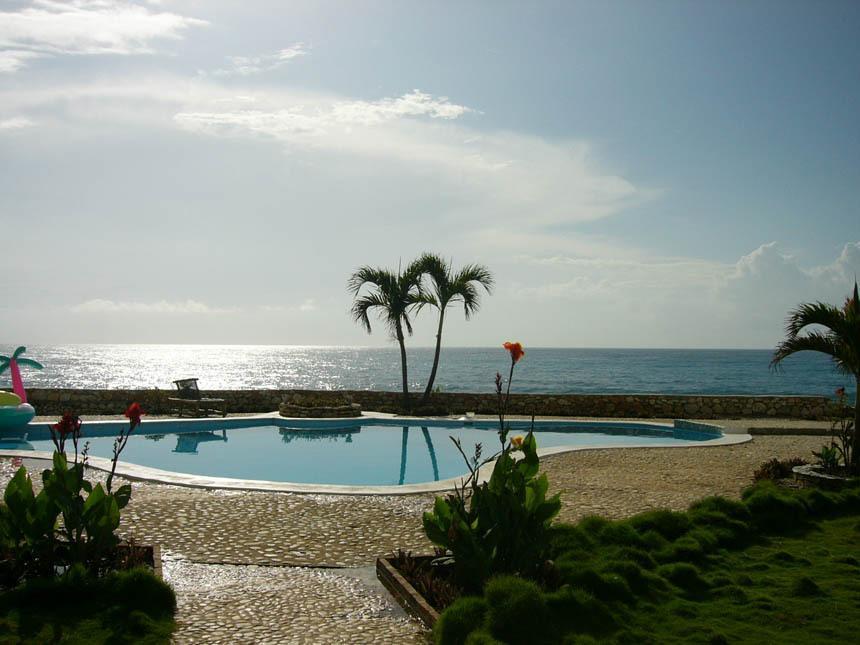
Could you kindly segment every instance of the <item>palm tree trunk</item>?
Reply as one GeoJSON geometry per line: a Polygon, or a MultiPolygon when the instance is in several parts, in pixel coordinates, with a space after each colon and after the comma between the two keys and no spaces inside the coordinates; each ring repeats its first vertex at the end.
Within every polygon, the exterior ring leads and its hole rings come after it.
{"type": "Polygon", "coordinates": [[[444,309],[440,309],[438,328],[437,332],[434,359],[430,375],[422,400],[422,405],[428,403],[429,401],[435,379],[440,358],[441,342],[444,319],[444,309]]]}
{"type": "Polygon", "coordinates": [[[401,322],[398,320],[396,324],[396,337],[400,348],[402,371],[402,379],[403,401],[404,409],[408,411],[410,407],[408,386],[407,365],[407,359],[403,332],[401,322]]]}
{"type": "Polygon", "coordinates": [[[17,361],[13,358],[10,362],[9,366],[13,393],[17,394],[20,398],[22,403],[27,403],[26,391],[25,391],[19,367],[17,361]]]}

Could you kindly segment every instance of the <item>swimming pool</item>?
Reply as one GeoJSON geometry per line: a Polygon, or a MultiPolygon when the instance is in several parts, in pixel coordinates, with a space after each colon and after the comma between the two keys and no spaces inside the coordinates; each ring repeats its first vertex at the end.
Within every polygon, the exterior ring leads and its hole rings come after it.
{"type": "MultiPolygon", "coordinates": [[[[481,443],[487,456],[498,448],[497,424],[491,422],[378,418],[320,421],[268,417],[146,422],[131,436],[121,461],[150,469],[210,478],[350,486],[398,486],[439,482],[462,476],[467,470],[450,437],[458,437],[470,456],[476,443],[481,443]]],[[[717,428],[690,424],[692,429],[645,423],[577,422],[543,421],[534,425],[540,451],[596,447],[625,447],[706,445],[722,439],[717,428]]],[[[53,451],[47,424],[30,424],[23,435],[0,434],[0,451],[15,450],[53,451]]],[[[124,424],[116,422],[90,422],[83,425],[83,441],[89,442],[89,454],[94,457],[111,458],[114,434],[124,424]]],[[[524,434],[529,429],[526,422],[512,422],[512,434],[524,434]]]]}

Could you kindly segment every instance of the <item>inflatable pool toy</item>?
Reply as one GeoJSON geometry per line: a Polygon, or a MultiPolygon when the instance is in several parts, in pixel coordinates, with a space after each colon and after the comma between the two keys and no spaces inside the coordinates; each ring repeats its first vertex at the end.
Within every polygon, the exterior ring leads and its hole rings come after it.
{"type": "Polygon", "coordinates": [[[42,370],[43,365],[33,360],[20,357],[26,351],[26,347],[20,346],[13,352],[12,356],[0,356],[0,375],[8,368],[11,376],[13,393],[0,391],[0,430],[19,427],[27,425],[35,416],[35,409],[27,403],[27,398],[20,372],[20,366],[27,366],[42,370]]]}
{"type": "Polygon", "coordinates": [[[30,422],[35,415],[35,410],[31,405],[22,402],[19,396],[11,392],[0,391],[0,430],[23,426],[30,422]]]}
{"type": "Polygon", "coordinates": [[[34,451],[35,449],[33,445],[25,439],[18,437],[14,438],[0,438],[0,450],[19,450],[34,451]]]}

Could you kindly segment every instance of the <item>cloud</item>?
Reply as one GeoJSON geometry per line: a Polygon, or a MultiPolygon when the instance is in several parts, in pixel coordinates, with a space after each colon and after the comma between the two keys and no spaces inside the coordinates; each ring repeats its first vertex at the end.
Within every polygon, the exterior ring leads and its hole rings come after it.
{"type": "Polygon", "coordinates": [[[251,76],[283,67],[293,60],[308,54],[304,44],[300,42],[272,54],[268,54],[254,57],[233,56],[228,57],[229,67],[213,71],[214,76],[251,76]]]}
{"type": "Polygon", "coordinates": [[[256,134],[292,142],[303,135],[314,135],[318,137],[328,134],[343,133],[345,127],[378,125],[406,117],[426,117],[449,120],[458,118],[471,111],[468,107],[451,103],[447,97],[434,97],[419,90],[414,90],[398,98],[384,98],[377,101],[344,101],[295,103],[287,107],[273,110],[242,110],[213,112],[180,112],[173,117],[181,127],[211,135],[236,134],[256,134]]]}
{"type": "Polygon", "coordinates": [[[26,65],[29,60],[39,57],[63,55],[101,55],[106,54],[125,55],[154,53],[153,42],[160,40],[179,40],[189,28],[209,24],[205,21],[168,12],[155,12],[131,1],[115,0],[33,0],[31,4],[16,11],[0,12],[0,72],[16,72],[26,65]]]}
{"type": "Polygon", "coordinates": [[[259,307],[259,310],[266,313],[287,313],[294,312],[307,313],[319,310],[316,300],[312,298],[308,298],[298,305],[263,305],[259,307]]]}
{"type": "Polygon", "coordinates": [[[34,121],[26,117],[14,117],[6,119],[0,120],[0,131],[9,130],[19,130],[25,128],[31,127],[35,125],[34,121]]]}
{"type": "Polygon", "coordinates": [[[92,299],[71,307],[71,311],[78,313],[115,314],[127,313],[167,315],[180,314],[212,314],[233,313],[237,312],[238,308],[222,308],[212,307],[204,303],[193,300],[170,302],[163,300],[149,303],[130,301],[117,301],[106,299],[92,299]]]}
{"type": "Polygon", "coordinates": [[[0,49],[0,73],[14,73],[26,66],[27,61],[45,56],[43,54],[33,51],[10,49],[0,49]]]}
{"type": "Polygon", "coordinates": [[[555,308],[575,312],[566,320],[572,333],[580,329],[592,337],[603,334],[610,345],[623,345],[622,339],[633,333],[636,338],[648,337],[656,346],[727,346],[768,347],[781,338],[783,321],[788,311],[801,302],[822,300],[840,306],[852,287],[854,272],[860,273],[860,242],[846,244],[833,262],[808,268],[774,242],[768,242],[730,264],[686,258],[633,259],[553,256],[527,259],[537,273],[530,272],[529,283],[520,287],[513,295],[521,301],[551,310],[555,308]]]}
{"type": "Polygon", "coordinates": [[[374,102],[362,101],[344,101],[335,103],[328,118],[332,121],[347,124],[373,125],[408,116],[425,116],[442,119],[456,119],[474,110],[464,106],[451,103],[447,96],[434,97],[415,88],[413,91],[396,98],[384,98],[374,102]]]}
{"type": "Polygon", "coordinates": [[[135,126],[168,135],[178,130],[225,142],[268,141],[284,150],[290,162],[317,169],[314,174],[339,182],[367,175],[363,180],[400,199],[408,190],[419,207],[457,227],[459,245],[497,251],[570,253],[577,244],[571,224],[600,219],[655,199],[661,192],[637,184],[595,163],[590,143],[580,140],[549,140],[534,135],[505,131],[479,130],[470,123],[480,117],[480,111],[445,97],[414,90],[398,96],[364,100],[279,86],[226,86],[213,77],[189,80],[171,75],[75,84],[46,84],[0,90],[0,102],[10,112],[51,115],[51,123],[62,128],[62,137],[79,131],[83,137],[117,124],[127,131],[135,126]]]}

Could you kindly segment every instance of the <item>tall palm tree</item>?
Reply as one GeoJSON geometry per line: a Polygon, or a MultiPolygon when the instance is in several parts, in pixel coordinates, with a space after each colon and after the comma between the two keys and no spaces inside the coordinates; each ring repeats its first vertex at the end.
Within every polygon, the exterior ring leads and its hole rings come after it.
{"type": "Polygon", "coordinates": [[[371,333],[370,311],[376,308],[379,318],[383,321],[392,337],[399,343],[401,357],[403,400],[405,409],[409,408],[409,395],[404,330],[411,336],[412,330],[410,315],[415,308],[426,303],[427,299],[420,285],[420,273],[413,262],[405,271],[394,273],[385,269],[363,266],[353,273],[348,282],[348,289],[354,298],[351,312],[353,319],[371,333]]]}
{"type": "Polygon", "coordinates": [[[799,351],[817,351],[831,356],[838,370],[846,374],[854,376],[857,388],[854,410],[855,411],[852,459],[852,464],[845,464],[855,473],[860,471],[860,407],[858,399],[860,395],[860,296],[858,296],[858,287],[856,279],[852,294],[845,302],[842,308],[819,302],[802,304],[788,315],[786,326],[786,339],[777,346],[771,364],[772,368],[779,366],[782,360],[799,351]],[[825,331],[811,330],[800,336],[801,331],[812,325],[822,326],[825,331]]]}
{"type": "Polygon", "coordinates": [[[494,284],[494,279],[488,268],[478,264],[468,264],[454,274],[452,265],[436,254],[425,253],[415,263],[419,271],[430,278],[432,285],[432,292],[427,294],[426,303],[436,307],[439,313],[434,359],[429,379],[421,402],[425,404],[429,401],[434,383],[440,358],[441,342],[446,309],[455,302],[462,302],[467,320],[480,309],[480,286],[490,295],[494,284]]]}

